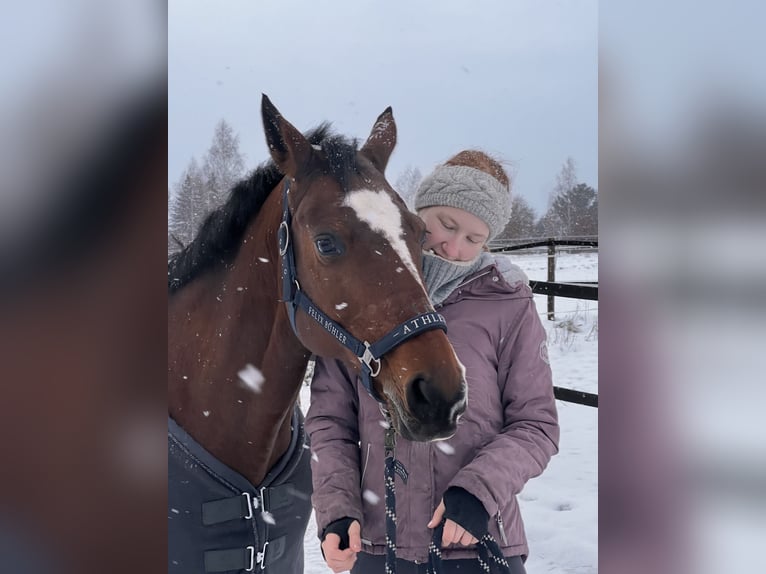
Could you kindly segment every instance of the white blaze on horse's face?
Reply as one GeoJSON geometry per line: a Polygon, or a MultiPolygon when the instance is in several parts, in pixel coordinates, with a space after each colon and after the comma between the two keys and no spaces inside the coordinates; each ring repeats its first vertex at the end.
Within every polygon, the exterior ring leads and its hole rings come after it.
{"type": "Polygon", "coordinates": [[[384,191],[356,190],[348,193],[344,200],[343,205],[353,209],[360,221],[367,223],[373,231],[382,234],[394,250],[402,263],[411,273],[425,293],[425,288],[406,244],[402,224],[402,216],[400,211],[389,194],[384,191]]]}

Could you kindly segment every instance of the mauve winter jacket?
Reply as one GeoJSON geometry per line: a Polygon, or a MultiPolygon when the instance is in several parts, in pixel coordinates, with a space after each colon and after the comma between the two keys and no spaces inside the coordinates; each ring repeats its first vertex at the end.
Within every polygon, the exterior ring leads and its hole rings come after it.
{"type": "MultiPolygon", "coordinates": [[[[447,487],[460,486],[481,500],[490,517],[489,529],[507,556],[529,554],[516,496],[529,479],[540,474],[558,449],[559,430],[544,330],[524,274],[516,267],[504,270],[510,284],[493,264],[471,275],[436,308],[448,322],[448,336],[467,372],[468,404],[455,435],[444,444],[411,442],[397,436],[395,455],[409,472],[406,485],[396,477],[397,557],[416,562],[426,562],[432,531],[426,527],[447,487]]],[[[329,523],[344,517],[356,518],[361,524],[363,550],[375,554],[385,554],[384,473],[384,419],[379,407],[341,362],[318,360],[311,388],[311,404],[306,421],[312,447],[313,499],[319,535],[329,523]]],[[[443,550],[444,559],[468,558],[477,555],[470,547],[452,547],[443,550]]]]}

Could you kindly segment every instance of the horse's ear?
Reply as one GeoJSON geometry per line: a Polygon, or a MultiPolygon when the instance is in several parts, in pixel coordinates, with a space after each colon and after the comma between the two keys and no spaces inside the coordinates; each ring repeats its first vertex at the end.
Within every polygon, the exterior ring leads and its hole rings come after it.
{"type": "Polygon", "coordinates": [[[291,124],[284,118],[266,95],[262,93],[262,118],[268,147],[272,158],[281,172],[290,177],[295,177],[301,166],[305,165],[310,159],[312,152],[311,146],[304,136],[291,124]]]}
{"type": "Polygon", "coordinates": [[[366,142],[360,151],[365,154],[380,172],[384,173],[390,156],[396,144],[397,130],[391,107],[389,106],[377,119],[366,142]]]}

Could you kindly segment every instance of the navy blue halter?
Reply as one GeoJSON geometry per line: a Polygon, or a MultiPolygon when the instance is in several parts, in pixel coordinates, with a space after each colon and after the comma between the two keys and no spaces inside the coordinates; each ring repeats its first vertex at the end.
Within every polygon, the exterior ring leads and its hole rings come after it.
{"type": "Polygon", "coordinates": [[[289,192],[289,181],[286,177],[283,192],[283,212],[278,234],[279,248],[282,266],[282,297],[287,306],[288,315],[294,331],[298,334],[295,321],[296,312],[299,307],[343,345],[354,353],[361,363],[361,381],[368,393],[378,402],[385,403],[384,399],[374,390],[372,381],[380,372],[382,356],[407,340],[423,332],[434,329],[447,330],[446,321],[441,315],[433,311],[418,315],[399,325],[379,340],[371,344],[366,341],[361,341],[320,310],[302,290],[297,279],[294,253],[290,237],[292,215],[289,208],[288,196],[289,192]]]}

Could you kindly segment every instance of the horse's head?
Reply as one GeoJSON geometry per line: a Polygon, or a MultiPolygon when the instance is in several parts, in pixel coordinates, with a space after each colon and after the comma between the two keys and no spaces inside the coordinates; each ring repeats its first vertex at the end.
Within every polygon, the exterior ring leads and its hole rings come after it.
{"type": "MultiPolygon", "coordinates": [[[[464,370],[442,329],[420,331],[418,323],[428,321],[435,316],[421,277],[421,246],[425,231],[424,223],[410,211],[384,178],[384,170],[396,142],[396,127],[390,107],[378,117],[365,144],[359,149],[338,139],[326,139],[321,146],[312,146],[297,129],[287,122],[264,94],[262,112],[268,147],[275,162],[289,183],[288,203],[292,218],[289,236],[294,252],[296,277],[301,289],[320,310],[356,340],[373,344],[399,328],[398,333],[419,332],[373,362],[373,392],[386,402],[395,429],[406,439],[425,441],[451,436],[466,405],[464,370]]],[[[295,332],[303,345],[318,356],[341,359],[357,373],[363,370],[358,356],[341,343],[347,338],[318,315],[302,309],[295,314],[295,332]]]]}

